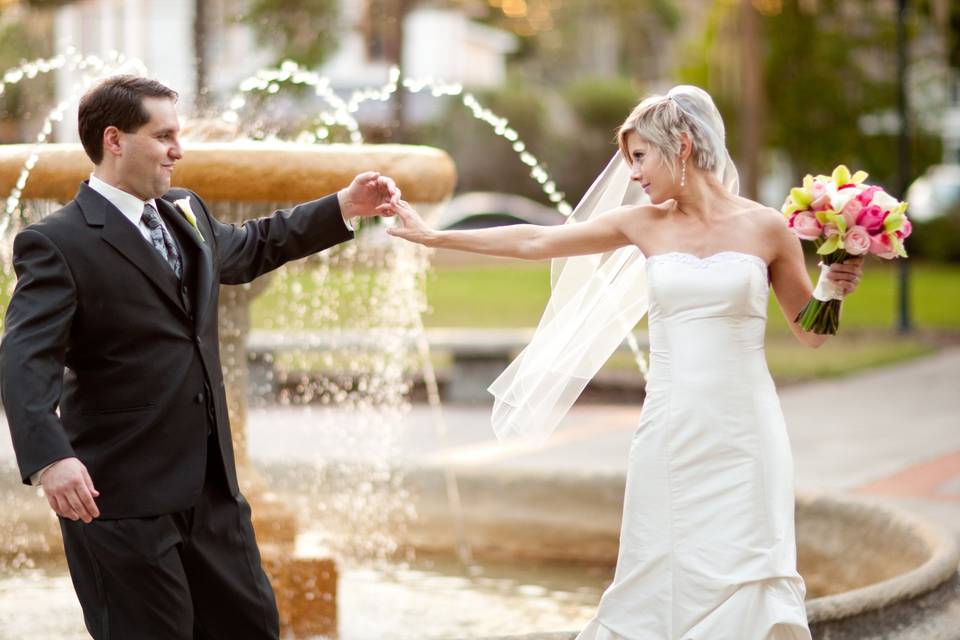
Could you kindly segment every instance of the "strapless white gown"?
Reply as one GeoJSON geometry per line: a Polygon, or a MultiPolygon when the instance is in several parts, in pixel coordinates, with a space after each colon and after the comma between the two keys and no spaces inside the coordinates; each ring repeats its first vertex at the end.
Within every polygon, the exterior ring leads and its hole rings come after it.
{"type": "Polygon", "coordinates": [[[682,252],[659,255],[648,258],[650,370],[640,424],[631,443],[618,562],[613,582],[603,595],[597,613],[577,638],[584,640],[810,640],[804,604],[805,586],[796,569],[793,463],[780,403],[765,362],[764,339],[769,287],[766,262],[754,255],[725,251],[703,259],[682,252]]]}

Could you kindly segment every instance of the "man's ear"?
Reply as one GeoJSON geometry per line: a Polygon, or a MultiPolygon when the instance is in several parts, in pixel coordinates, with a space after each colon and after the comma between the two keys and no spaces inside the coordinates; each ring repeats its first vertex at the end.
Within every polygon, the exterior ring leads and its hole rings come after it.
{"type": "Polygon", "coordinates": [[[104,154],[109,153],[116,156],[122,155],[122,147],[120,143],[121,131],[115,126],[111,125],[104,129],[102,142],[104,154]]]}

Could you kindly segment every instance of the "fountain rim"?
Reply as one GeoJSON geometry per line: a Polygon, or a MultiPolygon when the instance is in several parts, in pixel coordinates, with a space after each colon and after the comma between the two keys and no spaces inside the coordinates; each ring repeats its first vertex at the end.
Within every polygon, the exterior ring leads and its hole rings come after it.
{"type": "Polygon", "coordinates": [[[930,553],[929,557],[919,565],[908,571],[878,582],[844,592],[813,598],[805,603],[809,621],[813,623],[847,618],[913,598],[934,590],[957,574],[960,561],[960,550],[952,537],[940,526],[897,508],[868,499],[821,492],[797,492],[797,503],[809,508],[816,506],[862,512],[866,510],[875,518],[886,517],[898,530],[910,532],[930,553]]]}
{"type": "MultiPolygon", "coordinates": [[[[923,559],[910,568],[894,576],[860,587],[807,600],[804,603],[810,623],[830,622],[874,612],[891,605],[899,604],[935,591],[957,575],[960,562],[960,549],[950,533],[941,525],[898,508],[881,503],[867,496],[801,489],[797,491],[795,504],[804,515],[833,509],[849,517],[864,515],[868,524],[881,524],[893,532],[908,535],[915,547],[922,550],[923,559]]],[[[534,498],[572,486],[585,493],[622,496],[624,474],[620,472],[543,473],[537,470],[498,470],[494,488],[503,494],[521,486],[528,490],[539,485],[545,492],[535,492],[534,498]]],[[[488,471],[478,470],[464,473],[464,469],[459,469],[461,481],[490,484],[494,478],[488,471]]],[[[444,473],[440,467],[431,467],[423,471],[431,475],[444,473]]]]}
{"type": "MultiPolygon", "coordinates": [[[[444,150],[423,145],[380,144],[306,144],[282,141],[264,142],[242,140],[227,142],[183,142],[184,157],[176,163],[171,186],[191,189],[210,202],[303,202],[319,198],[348,185],[355,175],[367,171],[376,171],[394,178],[409,202],[432,204],[444,202],[452,195],[457,179],[455,163],[444,150]]],[[[0,194],[11,194],[24,168],[35,153],[36,161],[23,189],[22,199],[45,199],[66,202],[73,198],[81,182],[87,178],[94,168],[79,143],[0,144],[0,194]]]]}

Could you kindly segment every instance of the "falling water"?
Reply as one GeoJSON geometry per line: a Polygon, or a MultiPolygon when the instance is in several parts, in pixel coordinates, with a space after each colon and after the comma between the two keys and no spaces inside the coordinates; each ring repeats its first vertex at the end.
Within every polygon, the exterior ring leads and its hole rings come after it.
{"type": "Polygon", "coordinates": [[[380,88],[367,88],[354,91],[349,101],[344,101],[332,92],[329,80],[301,68],[293,61],[286,61],[277,68],[260,70],[240,83],[238,93],[229,101],[230,107],[220,116],[225,122],[236,123],[240,117],[239,112],[248,102],[244,95],[254,92],[278,93],[283,83],[313,87],[315,94],[330,106],[331,110],[322,112],[316,117],[321,124],[314,131],[305,130],[297,137],[300,142],[324,142],[330,137],[330,126],[341,125],[348,130],[351,142],[358,143],[364,141],[358,123],[354,115],[365,101],[387,101],[396,93],[400,85],[413,94],[429,89],[433,97],[460,96],[463,106],[469,110],[475,118],[488,124],[496,135],[508,141],[521,162],[531,168],[530,177],[540,184],[545,194],[561,214],[568,216],[574,211],[546,170],[545,165],[530,152],[516,130],[509,126],[509,121],[485,107],[459,83],[449,83],[432,78],[402,78],[397,66],[390,69],[388,82],[380,88]]]}
{"type": "MultiPolygon", "coordinates": [[[[240,287],[224,287],[224,296],[263,296],[254,306],[253,323],[259,333],[297,346],[274,350],[272,368],[254,395],[272,395],[277,404],[309,413],[311,436],[322,442],[322,455],[302,470],[295,465],[280,465],[271,480],[285,473],[293,490],[287,492],[309,524],[302,539],[313,549],[351,562],[384,567],[387,560],[396,560],[405,525],[414,517],[402,470],[397,464],[402,417],[410,410],[409,393],[416,374],[422,371],[438,437],[446,439],[446,424],[421,316],[426,308],[424,281],[430,254],[424,247],[390,240],[379,223],[363,224],[356,240],[278,270],[267,280],[240,287]]],[[[384,85],[356,91],[346,101],[336,94],[327,80],[288,61],[275,69],[262,69],[242,83],[220,119],[242,135],[250,93],[279,94],[284,83],[309,86],[328,108],[317,114],[314,125],[293,136],[298,143],[328,143],[333,128],[342,127],[353,144],[364,141],[356,113],[366,101],[387,101],[401,89],[415,93],[429,89],[432,95],[458,97],[463,106],[509,143],[560,212],[568,216],[571,209],[540,161],[528,151],[518,132],[459,85],[428,79],[403,78],[395,68],[384,85]]],[[[41,146],[47,142],[53,125],[95,79],[117,72],[147,73],[140,62],[114,53],[105,60],[71,51],[60,57],[26,63],[4,74],[1,88],[58,69],[83,75],[69,97],[49,112],[0,218],[0,245],[9,253],[12,237],[20,228],[59,207],[59,203],[21,199],[41,146]]],[[[0,569],[30,570],[40,559],[59,557],[53,525],[39,544],[17,515],[5,527],[0,569]]],[[[459,491],[453,469],[445,469],[447,496],[459,538],[458,555],[462,566],[472,562],[463,529],[459,491]]],[[[213,209],[241,219],[267,213],[270,205],[214,203],[213,209]]],[[[7,514],[18,514],[46,504],[5,493],[1,497],[7,514]]],[[[413,579],[430,586],[431,574],[399,564],[394,572],[400,581],[413,579]]],[[[239,353],[223,352],[225,369],[237,371],[246,366],[239,353]]],[[[516,590],[516,579],[499,580],[486,577],[490,589],[516,590]]],[[[9,256],[3,258],[7,297],[13,285],[9,256]]],[[[575,598],[570,607],[587,606],[596,595],[588,592],[581,604],[575,598]]],[[[285,438],[284,425],[278,423],[270,437],[285,438]]],[[[544,592],[544,601],[564,600],[567,596],[544,592]]],[[[246,327],[223,325],[223,336],[246,327]]],[[[454,600],[467,596],[455,585],[454,600]]],[[[12,479],[17,475],[12,465],[5,471],[12,479]]],[[[452,586],[446,577],[438,585],[452,586]]]]}

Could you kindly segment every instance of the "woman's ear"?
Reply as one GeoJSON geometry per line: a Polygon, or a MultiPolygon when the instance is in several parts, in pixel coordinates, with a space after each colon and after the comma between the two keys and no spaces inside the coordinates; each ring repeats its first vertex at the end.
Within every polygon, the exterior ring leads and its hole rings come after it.
{"type": "Polygon", "coordinates": [[[681,162],[686,162],[692,154],[692,140],[688,132],[682,132],[680,135],[680,148],[679,155],[681,162]]]}

